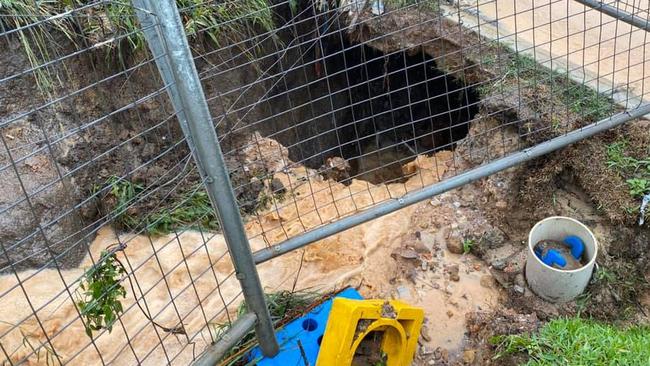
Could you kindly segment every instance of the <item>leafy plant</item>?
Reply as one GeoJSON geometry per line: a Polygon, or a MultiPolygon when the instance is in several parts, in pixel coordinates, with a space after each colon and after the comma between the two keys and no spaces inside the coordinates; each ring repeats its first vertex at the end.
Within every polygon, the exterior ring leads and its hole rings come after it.
{"type": "Polygon", "coordinates": [[[123,311],[123,307],[120,298],[126,298],[126,291],[121,282],[126,272],[124,268],[118,263],[114,252],[105,251],[101,253],[99,261],[93,266],[85,272],[81,280],[79,287],[83,292],[82,297],[77,303],[82,316],[85,320],[85,330],[87,335],[92,338],[92,332],[104,328],[110,332],[114,323],[117,319],[118,315],[123,311]]]}
{"type": "Polygon", "coordinates": [[[475,243],[476,242],[472,239],[464,239],[462,243],[463,249],[463,253],[465,254],[470,253],[471,250],[475,243]]]}
{"type": "Polygon", "coordinates": [[[146,227],[148,232],[153,235],[159,235],[168,233],[180,227],[199,227],[204,229],[215,230],[219,229],[219,224],[211,204],[209,197],[205,191],[199,187],[195,187],[190,194],[178,202],[161,208],[150,216],[149,221],[146,227]]]}
{"type": "Polygon", "coordinates": [[[643,178],[634,178],[626,180],[626,182],[630,189],[630,195],[634,197],[640,197],[650,192],[650,180],[643,178]]]}
{"type": "Polygon", "coordinates": [[[629,192],[632,197],[640,197],[646,194],[650,193],[650,157],[638,159],[628,154],[629,146],[627,140],[620,140],[608,145],[606,149],[607,157],[607,166],[616,171],[624,178],[629,188],[629,192]]]}
{"type": "Polygon", "coordinates": [[[650,359],[650,328],[646,326],[635,326],[627,328],[619,328],[614,326],[580,318],[561,318],[552,320],[541,328],[537,334],[527,334],[492,337],[491,342],[496,345],[498,352],[496,358],[518,353],[526,353],[530,358],[526,365],[637,365],[647,364],[650,359]]]}

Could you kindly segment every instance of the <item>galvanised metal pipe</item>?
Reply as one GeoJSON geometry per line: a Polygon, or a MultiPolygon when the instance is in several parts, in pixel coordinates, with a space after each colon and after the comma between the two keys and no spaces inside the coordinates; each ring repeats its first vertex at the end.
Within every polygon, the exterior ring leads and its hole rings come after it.
{"type": "Polygon", "coordinates": [[[213,123],[178,11],[175,0],[157,0],[147,2],[151,8],[147,9],[157,16],[165,49],[172,71],[175,86],[186,117],[193,148],[192,153],[199,166],[206,189],[219,220],[248,309],[256,315],[257,320],[255,328],[260,347],[265,356],[275,356],[279,349],[265,298],[239,211],[213,123]]]}
{"type": "Polygon", "coordinates": [[[242,339],[255,325],[257,318],[254,313],[249,312],[242,315],[233,323],[226,333],[222,336],[220,340],[207,348],[196,361],[191,364],[194,366],[214,366],[223,358],[226,353],[236,345],[238,341],[242,339]]]}
{"type": "Polygon", "coordinates": [[[650,19],[644,19],[629,13],[621,10],[608,4],[595,0],[575,0],[575,1],[608,15],[616,19],[620,20],[636,27],[650,32],[650,19]]]}
{"type": "Polygon", "coordinates": [[[255,263],[259,264],[327,237],[393,212],[397,210],[422,201],[450,190],[462,186],[530,160],[567,146],[571,144],[650,113],[650,103],[646,103],[631,111],[621,113],[558,137],[476,168],[427,187],[373,207],[351,216],[340,219],[334,222],[289,239],[279,244],[258,251],[253,254],[255,263]]]}

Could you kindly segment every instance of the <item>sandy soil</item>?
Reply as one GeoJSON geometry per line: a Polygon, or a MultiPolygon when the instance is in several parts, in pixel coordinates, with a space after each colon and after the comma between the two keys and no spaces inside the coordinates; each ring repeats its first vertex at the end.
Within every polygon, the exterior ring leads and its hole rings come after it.
{"type": "MultiPolygon", "coordinates": [[[[304,264],[300,265],[302,251],[294,252],[258,266],[265,290],[290,289],[300,267],[297,288],[308,288],[325,291],[349,285],[358,286],[365,297],[400,298],[425,309],[430,330],[423,345],[430,350],[441,346],[453,353],[461,349],[464,340],[465,312],[487,308],[496,303],[498,292],[495,288],[480,285],[481,277],[486,275],[486,266],[476,259],[449,253],[445,251],[446,230],[423,231],[421,239],[426,250],[400,264],[403,258],[395,252],[411,245],[413,217],[420,206],[415,205],[320,241],[304,249],[304,264]],[[462,286],[450,280],[447,267],[457,265],[462,286]],[[417,268],[418,274],[408,275],[417,268]]],[[[117,257],[134,269],[131,279],[136,280],[139,302],[152,314],[158,323],[171,328],[182,324],[188,335],[170,335],[153,327],[134,304],[134,294],[125,281],[127,296],[124,302],[125,312],[111,333],[100,331],[94,341],[106,363],[160,365],[171,359],[173,364],[188,364],[211,340],[205,321],[211,326],[226,320],[222,299],[231,304],[228,309],[232,315],[240,301],[238,286],[222,235],[207,237],[198,232],[186,232],[178,236],[170,235],[151,239],[122,233],[119,238],[129,246],[117,257]],[[201,302],[202,312],[196,307],[201,302]]],[[[60,276],[55,270],[19,272],[21,287],[13,274],[0,277],[0,305],[4,310],[0,316],[1,343],[14,363],[32,352],[30,347],[51,342],[62,361],[77,365],[98,364],[98,354],[86,335],[67,291],[74,293],[78,285],[76,281],[93,262],[88,256],[77,269],[62,271],[60,276]],[[42,328],[32,313],[31,307],[36,308],[42,328]],[[32,303],[27,302],[23,290],[32,303]]],[[[375,185],[355,180],[349,187],[337,182],[311,176],[308,184],[296,185],[310,171],[301,166],[275,174],[288,188],[290,179],[294,181],[292,194],[246,225],[255,250],[359,209],[424,184],[435,182],[445,173],[452,159],[449,151],[421,157],[403,168],[414,175],[403,184],[375,185]]],[[[114,230],[105,226],[89,249],[95,260],[103,248],[118,241],[114,230]]],[[[29,358],[30,364],[43,364],[54,361],[52,354],[43,351],[29,358]]],[[[274,141],[266,140],[275,149],[274,141]]]]}

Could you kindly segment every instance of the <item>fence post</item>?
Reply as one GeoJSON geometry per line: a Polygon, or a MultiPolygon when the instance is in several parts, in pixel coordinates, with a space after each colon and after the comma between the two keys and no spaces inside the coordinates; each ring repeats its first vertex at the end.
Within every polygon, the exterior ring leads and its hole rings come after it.
{"type": "MultiPolygon", "coordinates": [[[[257,319],[255,330],[262,351],[265,356],[274,356],[279,350],[272,323],[248,240],[243,225],[216,133],[176,4],[174,0],[133,0],[134,4],[155,15],[160,29],[160,37],[156,37],[153,32],[145,32],[145,37],[153,53],[165,52],[170,72],[160,72],[166,85],[176,89],[178,98],[171,97],[173,103],[181,103],[173,107],[184,112],[187,123],[186,137],[192,141],[192,154],[200,168],[207,192],[216,211],[241,288],[249,311],[255,314],[257,319]]],[[[148,15],[144,12],[139,12],[139,17],[148,15]]]]}

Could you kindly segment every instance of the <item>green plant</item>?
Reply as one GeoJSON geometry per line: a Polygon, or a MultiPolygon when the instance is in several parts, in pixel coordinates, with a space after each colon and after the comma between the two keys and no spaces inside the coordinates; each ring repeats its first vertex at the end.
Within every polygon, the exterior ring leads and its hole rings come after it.
{"type": "Polygon", "coordinates": [[[463,249],[463,253],[466,254],[471,252],[472,248],[475,244],[475,240],[471,239],[464,239],[462,242],[463,249]]]}
{"type": "MultiPolygon", "coordinates": [[[[294,318],[308,311],[313,304],[324,296],[312,291],[280,291],[272,293],[266,293],[265,296],[271,317],[275,327],[281,326],[285,322],[294,318]]],[[[255,343],[255,335],[252,330],[238,342],[228,353],[224,358],[221,364],[222,366],[249,365],[255,365],[259,360],[250,360],[249,363],[242,362],[246,351],[255,343]]],[[[230,326],[228,323],[211,324],[214,334],[214,339],[220,339],[228,330],[230,326]]],[[[239,317],[247,311],[246,303],[241,303],[237,309],[235,315],[239,317]]]]}
{"type": "Polygon", "coordinates": [[[137,218],[132,215],[130,208],[134,205],[136,196],[144,190],[143,186],[134,183],[126,179],[115,176],[111,176],[106,182],[109,187],[107,195],[116,221],[118,224],[129,229],[135,229],[138,224],[137,218]]]}
{"type": "MultiPolygon", "coordinates": [[[[70,12],[63,16],[56,16],[94,2],[90,0],[0,0],[0,30],[15,30],[23,50],[33,69],[32,73],[41,92],[48,97],[56,85],[62,85],[61,77],[55,68],[40,66],[60,56],[65,47],[56,36],[60,34],[71,43],[73,49],[85,43],[84,47],[101,45],[106,52],[107,60],[115,56],[123,67],[125,63],[125,56],[136,52],[144,48],[144,37],[130,2],[110,2],[106,4],[99,3],[83,9],[70,12]]],[[[271,31],[274,27],[273,14],[267,0],[251,0],[212,2],[201,0],[177,0],[186,33],[195,39],[206,38],[217,44],[222,40],[235,38],[242,35],[249,37],[254,34],[256,27],[264,31],[271,31]]]]}
{"type": "Polygon", "coordinates": [[[165,234],[182,227],[199,227],[203,229],[214,230],[218,229],[219,225],[208,195],[202,188],[197,186],[186,196],[178,202],[160,208],[149,216],[146,228],[149,233],[153,235],[160,235],[165,234]]]}
{"type": "Polygon", "coordinates": [[[440,4],[439,0],[388,0],[384,2],[395,9],[398,9],[415,5],[418,9],[423,10],[429,11],[433,13],[440,13],[440,4]]]}
{"type": "Polygon", "coordinates": [[[646,194],[650,193],[650,180],[643,178],[634,178],[626,180],[626,182],[630,189],[630,195],[634,197],[640,197],[646,194]]]}
{"type": "Polygon", "coordinates": [[[580,318],[562,318],[552,320],[543,327],[535,334],[512,335],[492,337],[491,342],[497,346],[497,358],[518,353],[525,353],[530,357],[526,365],[645,365],[650,359],[650,328],[646,326],[635,326],[627,328],[619,328],[614,326],[580,318]]]}
{"type": "Polygon", "coordinates": [[[625,140],[621,140],[610,144],[606,147],[607,161],[607,166],[611,169],[617,171],[622,178],[624,178],[629,188],[629,192],[632,197],[640,197],[646,194],[650,193],[650,157],[638,159],[629,155],[629,143],[625,140]]]}
{"type": "Polygon", "coordinates": [[[124,268],[118,262],[114,253],[106,250],[101,253],[99,261],[93,266],[85,272],[78,287],[83,291],[81,299],[76,302],[81,314],[85,321],[85,331],[88,336],[92,338],[92,332],[104,328],[110,332],[114,323],[117,319],[118,315],[123,311],[123,307],[120,298],[126,298],[126,291],[121,282],[126,272],[124,268]]]}

